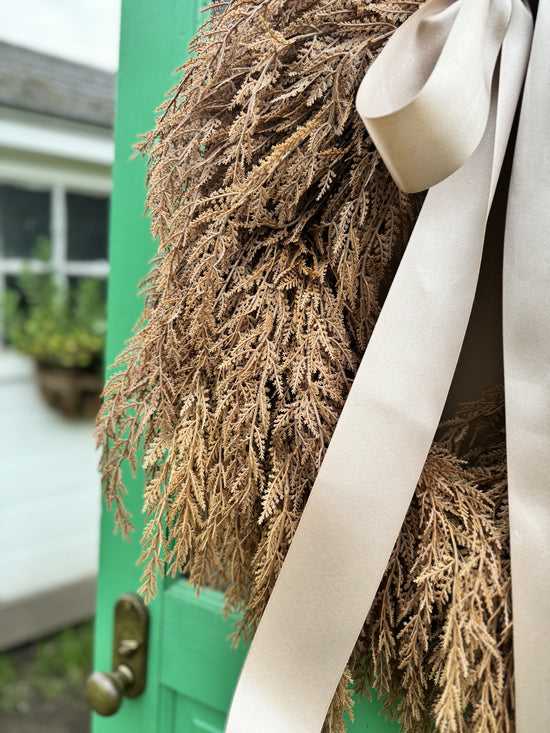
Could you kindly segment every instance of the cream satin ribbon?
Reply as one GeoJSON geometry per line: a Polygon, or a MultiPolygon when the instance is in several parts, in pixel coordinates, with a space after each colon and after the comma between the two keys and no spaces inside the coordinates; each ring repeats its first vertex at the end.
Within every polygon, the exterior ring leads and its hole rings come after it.
{"type": "Polygon", "coordinates": [[[550,49],[550,0],[541,0],[534,37],[530,12],[520,0],[431,0],[396,31],[364,79],[357,97],[358,110],[396,182],[408,192],[431,187],[351,389],[293,541],[247,657],[227,720],[226,733],[317,733],[321,728],[329,705],[378,588],[438,426],[463,341],[476,288],[487,219],[525,75],[529,63],[511,183],[505,247],[504,294],[505,378],[512,547],[517,733],[545,733],[550,730],[550,49]]]}

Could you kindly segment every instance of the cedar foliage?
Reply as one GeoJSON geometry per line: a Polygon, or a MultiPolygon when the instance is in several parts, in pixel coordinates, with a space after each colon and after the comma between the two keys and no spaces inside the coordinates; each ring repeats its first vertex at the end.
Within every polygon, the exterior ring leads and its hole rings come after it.
{"type": "MultiPolygon", "coordinates": [[[[197,588],[208,585],[225,589],[226,610],[244,612],[235,638],[250,639],[267,602],[420,205],[420,200],[397,191],[354,109],[355,92],[368,67],[394,29],[418,7],[418,2],[345,0],[235,0],[221,17],[206,22],[191,46],[195,56],[183,66],[181,79],[160,109],[155,129],[137,147],[148,156],[148,207],[159,249],[145,284],[146,302],[141,326],[115,363],[98,420],[105,494],[124,534],[132,529],[123,501],[122,463],[141,464],[146,474],[143,594],[155,594],[157,573],[186,573],[197,588]]],[[[428,731],[434,719],[440,733],[512,731],[511,627],[505,463],[501,395],[495,392],[464,408],[445,426],[433,447],[374,604],[327,717],[326,730],[344,731],[342,711],[350,706],[350,690],[373,686],[384,698],[386,709],[412,733],[428,731]],[[478,439],[490,440],[491,450],[475,449],[478,439]]]]}

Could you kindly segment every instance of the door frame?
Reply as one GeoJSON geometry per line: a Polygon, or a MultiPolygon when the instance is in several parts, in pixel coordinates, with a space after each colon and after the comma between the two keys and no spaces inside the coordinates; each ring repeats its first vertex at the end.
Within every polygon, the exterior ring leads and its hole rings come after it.
{"type": "MultiPolygon", "coordinates": [[[[143,301],[137,295],[139,283],[147,273],[156,248],[151,235],[149,221],[145,214],[145,161],[140,157],[132,158],[133,148],[139,137],[155,126],[155,111],[178,79],[174,72],[185,60],[189,43],[201,21],[200,8],[208,4],[203,0],[122,0],[119,62],[115,124],[115,152],[109,233],[108,327],[105,364],[111,365],[130,336],[143,308],[143,301]]],[[[116,601],[123,592],[137,592],[141,584],[141,567],[137,565],[141,553],[140,539],[144,526],[142,511],[143,477],[140,473],[134,478],[126,465],[124,470],[128,492],[125,503],[136,529],[129,541],[115,533],[114,514],[102,506],[99,572],[95,627],[94,670],[110,670],[113,617],[116,601]]],[[[97,733],[131,731],[135,733],[152,733],[158,729],[160,655],[150,655],[146,693],[129,704],[125,699],[120,710],[111,719],[92,714],[92,732],[97,733]]],[[[158,648],[161,634],[164,581],[160,581],[158,597],[149,603],[150,621],[150,648],[158,648]]]]}

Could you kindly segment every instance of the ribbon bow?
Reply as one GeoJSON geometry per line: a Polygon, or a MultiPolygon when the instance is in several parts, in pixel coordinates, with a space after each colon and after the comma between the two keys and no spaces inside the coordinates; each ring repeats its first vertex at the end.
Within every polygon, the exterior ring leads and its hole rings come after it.
{"type": "Polygon", "coordinates": [[[381,581],[439,423],[467,327],[477,283],[486,223],[524,80],[525,84],[509,194],[505,236],[503,310],[507,453],[511,533],[517,733],[550,732],[550,100],[550,0],[540,1],[534,33],[530,10],[519,0],[430,0],[396,31],[368,72],[358,92],[357,107],[381,155],[398,185],[409,193],[431,187],[365,353],[280,574],[246,660],[228,718],[226,733],[315,733],[321,730],[328,707],[381,581]]]}

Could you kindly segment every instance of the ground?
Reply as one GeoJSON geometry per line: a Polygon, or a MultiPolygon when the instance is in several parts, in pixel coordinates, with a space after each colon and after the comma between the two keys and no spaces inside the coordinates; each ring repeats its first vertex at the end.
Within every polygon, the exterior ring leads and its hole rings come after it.
{"type": "Polygon", "coordinates": [[[90,729],[90,710],[83,694],[84,681],[91,670],[92,650],[92,621],[73,628],[66,629],[46,639],[0,654],[0,730],[6,733],[88,733],[90,729]]]}

